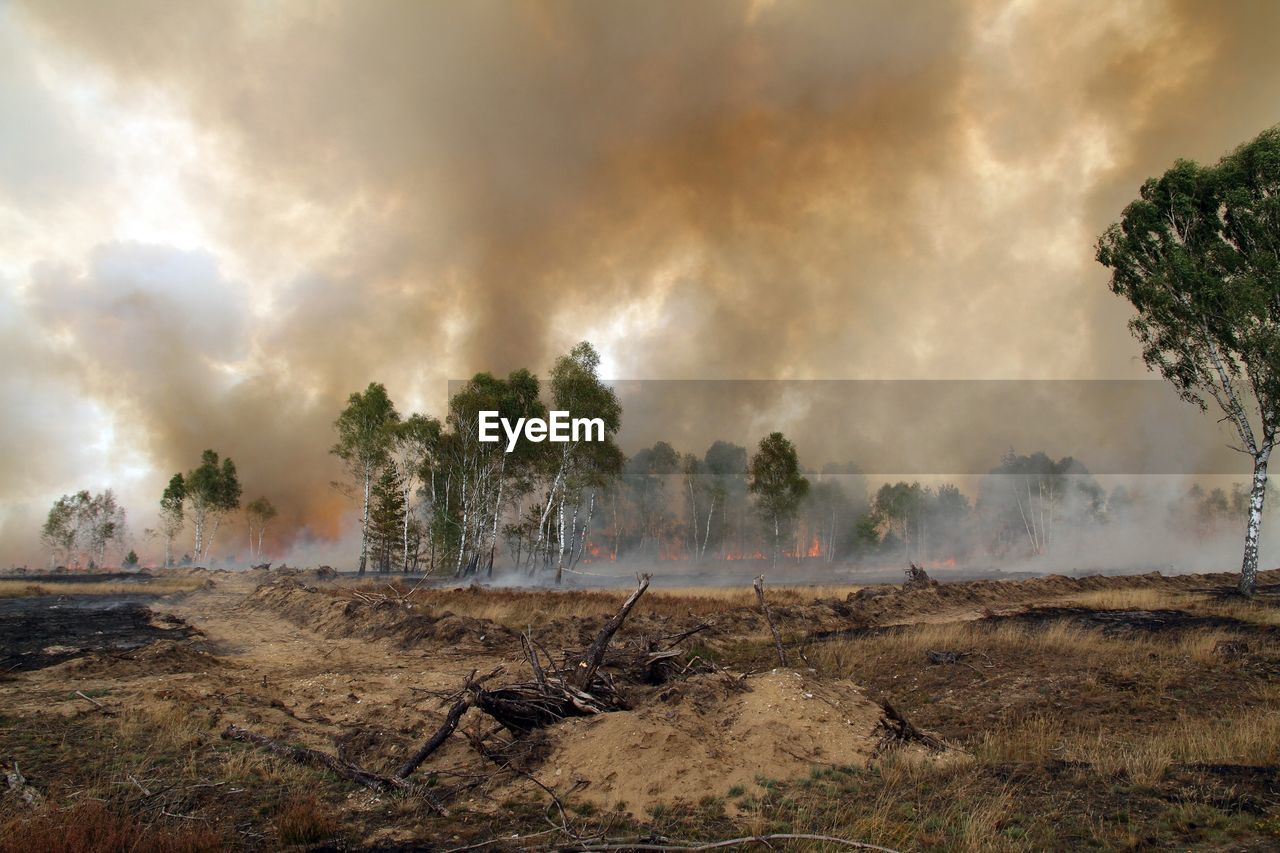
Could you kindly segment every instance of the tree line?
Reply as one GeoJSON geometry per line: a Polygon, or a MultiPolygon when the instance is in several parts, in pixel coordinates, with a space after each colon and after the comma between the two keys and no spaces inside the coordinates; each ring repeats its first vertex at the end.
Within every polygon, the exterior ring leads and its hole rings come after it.
{"type": "MultiPolygon", "coordinates": [[[[335,423],[338,439],[333,449],[351,474],[346,487],[361,504],[359,571],[426,568],[464,576],[492,572],[500,539],[518,566],[531,573],[553,572],[556,579],[602,547],[590,534],[600,514],[611,513],[612,557],[626,545],[702,561],[710,556],[815,557],[900,548],[906,557],[981,546],[991,553],[1050,554],[1066,530],[1116,517],[1133,508],[1134,496],[1118,490],[1107,497],[1077,460],[1008,454],[984,481],[974,506],[954,485],[885,484],[862,509],[866,497],[820,475],[811,480],[786,437],[773,432],[748,459],[744,448],[718,442],[699,458],[659,443],[627,460],[616,445],[622,406],[598,376],[599,356],[584,342],[555,362],[546,385],[525,369],[502,378],[479,373],[452,397],[443,422],[419,413],[402,419],[380,383],[352,395],[335,423]],[[607,428],[603,442],[523,443],[512,453],[479,439],[478,411],[495,410],[508,419],[545,416],[545,401],[578,417],[600,418],[607,428]]],[[[1109,287],[1136,310],[1129,325],[1149,368],[1167,378],[1182,398],[1205,411],[1212,400],[1254,470],[1247,491],[1187,495],[1200,527],[1225,508],[1246,516],[1239,592],[1254,594],[1270,455],[1280,435],[1280,128],[1274,126],[1209,167],[1181,159],[1159,178],[1152,178],[1096,243],[1096,259],[1111,271],[1109,287]]],[[[195,559],[206,559],[222,519],[240,507],[241,490],[233,463],[208,450],[195,470],[172,478],[161,499],[161,528],[169,565],[173,542],[189,517],[193,525],[195,559]]],[[[124,538],[125,516],[111,491],[64,496],[54,503],[41,533],[52,558],[102,565],[108,547],[124,538]]],[[[276,511],[263,497],[248,506],[250,554],[276,511]]]]}

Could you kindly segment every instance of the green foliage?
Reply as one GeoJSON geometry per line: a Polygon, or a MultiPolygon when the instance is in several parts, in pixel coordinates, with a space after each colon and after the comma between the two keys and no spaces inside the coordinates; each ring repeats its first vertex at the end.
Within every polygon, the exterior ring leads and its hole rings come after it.
{"type": "Polygon", "coordinates": [[[1182,398],[1204,409],[1211,397],[1237,432],[1241,451],[1252,456],[1254,467],[1239,591],[1251,596],[1254,591],[1269,456],[1276,443],[1280,414],[1280,127],[1273,126],[1211,167],[1180,159],[1162,176],[1145,182],[1139,196],[1097,242],[1097,259],[1112,271],[1110,287],[1136,308],[1129,327],[1142,346],[1144,362],[1171,382],[1182,398]]]}
{"type": "Polygon", "coordinates": [[[373,480],[379,471],[389,464],[394,443],[396,425],[400,419],[384,385],[373,382],[362,392],[355,392],[349,396],[347,404],[333,424],[339,438],[330,451],[344,461],[361,491],[362,513],[362,530],[359,572],[363,574],[366,568],[369,544],[370,499],[373,480]]]}
{"type": "Polygon", "coordinates": [[[1280,396],[1280,128],[1272,128],[1210,168],[1181,159],[1162,177],[1146,181],[1138,198],[1125,209],[1121,221],[1109,227],[1098,242],[1097,259],[1112,270],[1111,289],[1131,302],[1137,313],[1129,326],[1142,345],[1145,362],[1172,382],[1184,398],[1204,408],[1206,395],[1215,398],[1234,421],[1238,415],[1226,395],[1225,379],[1254,396],[1263,415],[1263,428],[1274,432],[1276,406],[1280,396]]]}
{"type": "Polygon", "coordinates": [[[400,419],[384,385],[373,381],[364,392],[355,392],[349,396],[347,404],[333,424],[339,438],[330,451],[348,464],[361,480],[367,473],[387,463],[392,444],[393,429],[400,419]]]}
{"type": "Polygon", "coordinates": [[[790,536],[797,511],[809,488],[809,481],[802,475],[795,446],[781,432],[774,432],[762,440],[756,453],[751,459],[748,470],[748,487],[756,499],[758,509],[772,535],[774,557],[776,561],[782,542],[790,536]]]}
{"type": "Polygon", "coordinates": [[[225,513],[239,508],[242,491],[235,464],[229,457],[219,462],[219,454],[208,448],[202,454],[200,466],[186,475],[184,491],[187,500],[215,513],[225,513]]]}
{"type": "Polygon", "coordinates": [[[1001,464],[984,477],[979,488],[978,507],[984,520],[988,549],[995,554],[1022,551],[1034,555],[1049,553],[1053,550],[1058,531],[1066,524],[1078,528],[1087,522],[1102,521],[1105,493],[1085,465],[1070,456],[1055,461],[1041,451],[1022,457],[1011,450],[1002,457],[1001,464]]]}
{"type": "Polygon", "coordinates": [[[135,551],[131,549],[125,557],[122,563],[122,567],[130,569],[137,568],[139,564],[139,558],[135,551]]]}
{"type": "Polygon", "coordinates": [[[117,502],[112,489],[95,495],[84,489],[74,495],[65,495],[56,500],[48,513],[41,532],[42,541],[50,548],[52,562],[60,557],[68,566],[83,554],[91,567],[104,565],[107,549],[111,544],[123,542],[126,528],[125,511],[117,502]]]}
{"type": "Polygon", "coordinates": [[[406,503],[399,473],[393,466],[387,465],[375,482],[372,489],[370,519],[370,555],[376,570],[387,572],[399,565],[399,559],[406,503]]]}
{"type": "Polygon", "coordinates": [[[267,497],[260,497],[246,505],[246,513],[254,519],[260,524],[264,525],[278,516],[278,511],[267,497]]]}

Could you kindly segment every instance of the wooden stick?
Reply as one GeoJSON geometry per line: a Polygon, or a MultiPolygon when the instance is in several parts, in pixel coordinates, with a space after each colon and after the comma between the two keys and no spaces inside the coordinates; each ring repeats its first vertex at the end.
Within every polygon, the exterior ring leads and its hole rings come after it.
{"type": "Polygon", "coordinates": [[[647,589],[650,582],[650,574],[644,574],[639,577],[637,589],[629,596],[620,609],[602,628],[573,674],[572,681],[575,686],[583,690],[588,689],[602,661],[609,643],[614,635],[621,626],[634,606],[647,589]]]}
{"type": "MultiPolygon", "coordinates": [[[[402,780],[376,774],[320,751],[284,743],[235,725],[229,725],[222,735],[223,739],[232,739],[253,744],[273,753],[299,763],[316,765],[327,769],[341,777],[376,791],[387,793],[409,791],[412,787],[402,780]]],[[[426,798],[431,807],[441,814],[447,816],[448,812],[431,798],[426,798]]]]}
{"type": "MultiPolygon", "coordinates": [[[[397,779],[403,780],[413,773],[415,769],[441,746],[455,731],[462,716],[473,704],[473,697],[468,694],[454,703],[446,716],[446,720],[441,726],[397,771],[396,775],[397,779]]],[[[469,680],[468,684],[473,683],[469,680]]]]}
{"type": "Polygon", "coordinates": [[[477,670],[473,669],[460,690],[454,695],[459,697],[450,708],[442,725],[398,770],[396,776],[397,780],[405,780],[424,761],[440,747],[455,731],[461,718],[469,708],[475,704],[477,691],[479,685],[501,673],[505,667],[499,666],[484,676],[477,678],[477,670]]]}
{"type": "Polygon", "coordinates": [[[80,691],[78,689],[74,694],[89,702],[105,715],[110,716],[114,716],[114,712],[111,709],[80,691]]]}
{"type": "Polygon", "coordinates": [[[764,591],[764,575],[760,575],[754,581],[753,586],[761,609],[766,619],[772,634],[778,658],[781,666],[785,667],[789,666],[784,648],[769,607],[766,601],[764,591]]]}

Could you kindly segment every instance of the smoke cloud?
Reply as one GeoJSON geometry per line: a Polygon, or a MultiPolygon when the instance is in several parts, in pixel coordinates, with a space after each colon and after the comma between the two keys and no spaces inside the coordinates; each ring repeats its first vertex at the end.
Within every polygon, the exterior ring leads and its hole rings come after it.
{"type": "MultiPolygon", "coordinates": [[[[67,490],[115,485],[143,527],[169,474],[194,467],[204,446],[236,458],[249,497],[265,493],[282,511],[278,533],[300,530],[308,548],[341,536],[350,506],[332,490],[331,423],[348,392],[383,380],[402,409],[442,411],[447,379],[526,366],[540,372],[578,339],[594,341],[612,377],[678,379],[1128,379],[1146,375],[1125,327],[1128,309],[1107,292],[1091,244],[1142,182],[1180,156],[1211,160],[1280,119],[1280,61],[1273,50],[1280,6],[1133,0],[1084,11],[1075,3],[723,2],[637,4],[573,2],[192,3],[59,1],[0,5],[0,345],[7,369],[0,381],[0,559],[37,560],[36,529],[50,499],[67,490]]],[[[938,420],[893,424],[865,411],[861,430],[937,435],[938,420]]],[[[1200,435],[1203,417],[1186,406],[1178,430],[1200,435]]],[[[793,404],[764,388],[759,413],[793,404]]],[[[953,471],[971,467],[971,448],[956,445],[953,471]]],[[[826,461],[817,440],[801,447],[811,465],[826,461]]]]}

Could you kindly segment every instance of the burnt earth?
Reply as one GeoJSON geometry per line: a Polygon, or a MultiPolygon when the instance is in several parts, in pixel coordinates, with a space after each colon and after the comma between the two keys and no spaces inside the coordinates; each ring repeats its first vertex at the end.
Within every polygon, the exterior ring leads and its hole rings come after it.
{"type": "Polygon", "coordinates": [[[153,612],[136,597],[120,597],[41,596],[0,600],[0,673],[41,669],[92,652],[123,652],[139,648],[159,639],[185,639],[195,632],[183,622],[166,616],[168,627],[161,625],[153,612]]]}
{"type": "Polygon", "coordinates": [[[1036,607],[1018,613],[985,617],[985,623],[1013,622],[1035,626],[1042,626],[1061,621],[1070,621],[1086,628],[1101,628],[1104,635],[1109,636],[1130,633],[1158,633],[1191,629],[1248,629],[1253,627],[1238,619],[1222,616],[1193,614],[1178,610],[1163,609],[1155,610],[1097,610],[1080,607],[1036,607]]]}

